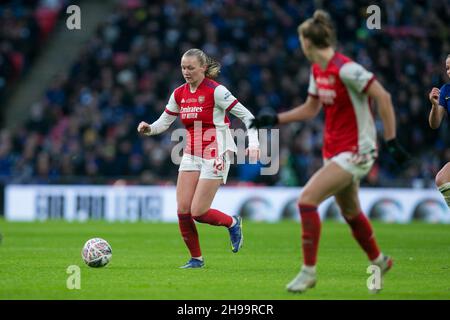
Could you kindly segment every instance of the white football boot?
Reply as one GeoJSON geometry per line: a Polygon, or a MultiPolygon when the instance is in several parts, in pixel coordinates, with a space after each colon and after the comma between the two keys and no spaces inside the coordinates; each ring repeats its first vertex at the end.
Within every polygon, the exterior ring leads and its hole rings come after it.
{"type": "Polygon", "coordinates": [[[314,288],[317,281],[316,278],[316,272],[312,271],[308,271],[304,266],[298,274],[291,282],[287,284],[286,289],[290,292],[300,293],[304,292],[308,289],[310,288],[314,288]]]}
{"type": "Polygon", "coordinates": [[[374,294],[378,293],[383,289],[384,283],[384,275],[392,268],[393,264],[393,260],[391,257],[387,256],[383,256],[381,261],[378,263],[372,262],[372,265],[377,265],[380,269],[381,276],[380,283],[380,287],[378,288],[369,288],[369,292],[370,294],[374,294]]]}

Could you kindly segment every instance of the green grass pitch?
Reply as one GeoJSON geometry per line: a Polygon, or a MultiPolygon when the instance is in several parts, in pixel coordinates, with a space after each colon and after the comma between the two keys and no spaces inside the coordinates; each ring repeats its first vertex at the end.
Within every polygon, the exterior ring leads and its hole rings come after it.
{"type": "Polygon", "coordinates": [[[204,299],[267,299],[271,300],[286,299],[450,299],[450,225],[433,225],[417,223],[403,225],[374,223],[375,234],[383,251],[393,256],[395,265],[385,278],[385,288],[379,295],[369,295],[366,285],[368,261],[353,239],[347,225],[336,222],[323,222],[318,262],[318,282],[316,287],[301,295],[285,292],[285,286],[298,272],[301,261],[300,238],[300,225],[294,222],[260,223],[244,221],[244,246],[238,254],[231,253],[227,229],[220,227],[198,225],[203,254],[206,264],[204,269],[184,270],[177,268],[188,260],[188,253],[180,236],[177,224],[159,223],[114,223],[100,222],[72,223],[60,221],[33,223],[11,223],[0,219],[0,231],[3,235],[3,241],[0,245],[0,299],[204,299]],[[112,261],[107,267],[96,269],[87,267],[81,259],[80,252],[85,241],[94,237],[102,237],[110,243],[113,249],[112,261]],[[81,290],[68,290],[65,284],[69,276],[66,272],[69,265],[78,265],[81,270],[81,290]]]}

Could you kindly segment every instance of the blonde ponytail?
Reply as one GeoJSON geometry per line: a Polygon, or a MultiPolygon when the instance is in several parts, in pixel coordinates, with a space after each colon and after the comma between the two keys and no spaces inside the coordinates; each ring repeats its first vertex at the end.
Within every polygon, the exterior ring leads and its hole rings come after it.
{"type": "Polygon", "coordinates": [[[218,77],[220,72],[221,66],[221,65],[219,62],[208,56],[207,57],[207,69],[205,73],[205,77],[212,79],[214,79],[218,77]]]}
{"type": "Polygon", "coordinates": [[[336,32],[331,18],[329,14],[325,11],[319,9],[314,12],[313,17],[308,19],[299,25],[298,29],[298,33],[304,37],[310,39],[314,46],[318,48],[326,48],[331,46],[335,46],[336,42],[336,32]]]}

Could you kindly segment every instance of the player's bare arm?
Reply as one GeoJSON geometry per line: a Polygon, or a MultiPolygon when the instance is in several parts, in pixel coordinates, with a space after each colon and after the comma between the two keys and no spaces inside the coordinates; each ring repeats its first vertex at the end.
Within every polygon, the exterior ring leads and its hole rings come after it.
{"type": "Polygon", "coordinates": [[[392,102],[391,96],[377,80],[374,80],[369,86],[367,92],[368,95],[375,100],[378,106],[378,113],[382,120],[384,129],[383,133],[388,152],[396,162],[400,165],[407,163],[412,158],[409,154],[400,144],[396,138],[396,119],[392,102]]]}
{"type": "Polygon", "coordinates": [[[321,108],[321,104],[318,98],[308,95],[307,99],[304,104],[298,106],[291,110],[278,114],[278,118],[279,124],[284,124],[292,122],[311,119],[317,116],[321,108]]]}
{"type": "Polygon", "coordinates": [[[436,129],[439,128],[445,113],[445,108],[439,105],[439,98],[440,90],[435,87],[430,91],[429,95],[429,99],[432,105],[429,116],[429,124],[432,129],[436,129]]]}
{"type": "Polygon", "coordinates": [[[378,106],[378,111],[379,115],[382,120],[384,128],[384,137],[385,141],[393,140],[396,136],[396,130],[395,115],[391,97],[390,93],[386,91],[382,85],[375,79],[370,85],[367,91],[368,95],[375,100],[378,106]]]}

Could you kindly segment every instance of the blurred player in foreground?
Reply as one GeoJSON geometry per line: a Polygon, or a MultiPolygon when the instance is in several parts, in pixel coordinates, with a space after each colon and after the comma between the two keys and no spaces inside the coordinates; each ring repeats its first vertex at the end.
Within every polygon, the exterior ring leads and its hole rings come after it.
{"type": "MultiPolygon", "coordinates": [[[[445,113],[449,114],[450,110],[450,83],[442,85],[441,89],[435,88],[432,89],[429,95],[430,103],[431,101],[432,107],[429,116],[429,123],[431,128],[435,129],[439,128],[445,113]]],[[[436,185],[443,196],[448,206],[450,207],[450,161],[437,173],[435,180],[436,185]]],[[[445,62],[446,72],[450,79],[450,53],[448,55],[445,62]]]]}
{"type": "MultiPolygon", "coordinates": [[[[226,183],[232,153],[238,151],[228,126],[230,122],[226,115],[228,111],[242,120],[248,128],[254,116],[222,85],[212,80],[217,77],[220,70],[220,64],[210,58],[202,51],[198,49],[190,49],[181,58],[181,70],[186,83],[175,89],[171,95],[165,110],[158,120],[151,124],[142,121],[138,126],[138,132],[147,135],[155,135],[164,132],[175,120],[179,116],[186,129],[187,135],[187,140],[180,165],[176,191],[177,195],[178,218],[181,234],[191,254],[191,259],[181,268],[198,268],[204,266],[198,235],[194,220],[216,226],[224,226],[228,228],[233,252],[237,252],[243,244],[242,221],[238,216],[233,217],[215,209],[209,208],[221,183],[226,183]]],[[[256,129],[248,129],[249,146],[246,151],[251,161],[256,161],[259,157],[259,143],[256,129]]]]}
{"type": "Polygon", "coordinates": [[[354,237],[367,255],[371,264],[379,266],[382,275],[390,269],[393,263],[392,259],[381,252],[377,244],[370,222],[362,212],[358,196],[359,182],[370,170],[377,156],[376,131],[370,108],[370,98],[376,100],[384,128],[384,136],[389,152],[397,162],[404,163],[409,156],[398,143],[396,139],[396,131],[395,116],[390,95],[376,79],[373,74],[347,57],[335,51],[335,30],[329,15],[325,11],[317,10],[312,17],[303,22],[298,28],[299,37],[303,53],[312,64],[308,94],[305,103],[289,111],[278,114],[268,112],[260,114],[251,124],[257,128],[310,119],[317,116],[323,105],[325,120],[323,152],[324,164],[311,178],[304,187],[298,202],[302,228],[302,243],[304,263],[299,273],[287,286],[287,290],[293,292],[303,292],[316,285],[316,266],[321,226],[318,210],[319,204],[329,197],[334,196],[345,219],[351,228],[354,237]]]}

